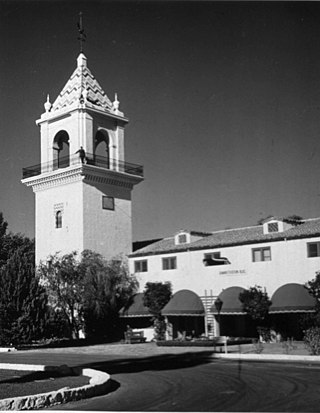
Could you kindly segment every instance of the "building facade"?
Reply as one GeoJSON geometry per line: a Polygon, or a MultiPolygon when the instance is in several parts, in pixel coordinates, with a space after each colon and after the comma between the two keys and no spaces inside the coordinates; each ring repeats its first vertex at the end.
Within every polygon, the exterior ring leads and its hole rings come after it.
{"type": "Polygon", "coordinates": [[[251,287],[259,286],[265,289],[272,301],[270,316],[275,329],[284,330],[283,325],[288,326],[287,331],[279,331],[285,335],[299,336],[298,315],[314,311],[315,302],[304,287],[305,283],[314,278],[320,267],[320,219],[297,220],[271,218],[260,225],[256,226],[205,233],[182,231],[171,237],[160,240],[130,254],[130,270],[138,277],[141,294],[147,282],[172,282],[174,297],[163,310],[163,314],[173,323],[175,337],[180,329],[186,331],[195,330],[198,334],[248,336],[254,333],[252,325],[243,311],[239,297],[240,292],[251,287]],[[222,305],[221,309],[217,309],[215,303],[218,296],[222,305]]]}
{"type": "Polygon", "coordinates": [[[143,167],[126,162],[124,148],[124,130],[128,120],[119,109],[119,102],[116,94],[113,103],[107,96],[87,66],[87,60],[84,54],[80,52],[75,70],[54,102],[50,104],[49,97],[44,105],[45,111],[36,122],[40,129],[41,164],[24,169],[22,182],[33,189],[35,194],[36,250],[36,262],[45,261],[49,256],[58,252],[62,254],[89,249],[102,254],[107,259],[132,252],[132,239],[131,196],[133,187],[143,180],[143,167]]]}

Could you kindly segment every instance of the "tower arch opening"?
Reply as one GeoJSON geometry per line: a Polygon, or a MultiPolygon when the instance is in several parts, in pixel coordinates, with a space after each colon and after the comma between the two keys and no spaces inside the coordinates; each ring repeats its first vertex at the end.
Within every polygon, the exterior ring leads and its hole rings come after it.
{"type": "Polygon", "coordinates": [[[105,167],[110,168],[110,139],[108,134],[107,131],[103,130],[98,130],[95,136],[94,145],[94,155],[95,163],[97,166],[101,165],[105,167]]]}
{"type": "Polygon", "coordinates": [[[69,136],[67,132],[63,130],[57,133],[54,138],[53,143],[53,170],[68,167],[70,164],[70,159],[69,140],[69,136]]]}

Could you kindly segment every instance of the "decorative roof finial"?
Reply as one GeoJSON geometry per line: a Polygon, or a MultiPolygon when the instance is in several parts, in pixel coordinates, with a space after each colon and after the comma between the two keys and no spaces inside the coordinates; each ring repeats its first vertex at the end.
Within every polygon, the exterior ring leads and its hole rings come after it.
{"type": "Polygon", "coordinates": [[[87,101],[88,91],[85,86],[82,93],[82,97],[83,96],[85,103],[87,101]]]}
{"type": "Polygon", "coordinates": [[[112,104],[113,104],[113,110],[118,111],[120,102],[118,100],[117,93],[115,93],[115,99],[112,104]]]}
{"type": "Polygon", "coordinates": [[[83,26],[82,17],[83,13],[81,11],[79,14],[78,30],[79,34],[78,38],[80,45],[80,53],[83,53],[83,45],[86,40],[86,33],[85,35],[83,26]]]}
{"type": "Polygon", "coordinates": [[[48,112],[50,111],[52,105],[51,104],[49,100],[49,93],[47,96],[47,100],[44,105],[45,111],[48,112]]]}

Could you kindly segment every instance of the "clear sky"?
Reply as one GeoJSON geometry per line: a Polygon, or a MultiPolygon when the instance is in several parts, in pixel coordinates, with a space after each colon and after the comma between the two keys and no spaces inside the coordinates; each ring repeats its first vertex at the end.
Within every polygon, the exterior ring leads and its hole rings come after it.
{"type": "Polygon", "coordinates": [[[138,240],[168,236],[181,229],[205,231],[250,225],[269,215],[284,216],[298,214],[306,218],[320,216],[320,2],[265,2],[115,1],[0,1],[0,103],[1,117],[0,208],[9,224],[9,230],[34,237],[34,193],[20,182],[22,168],[40,163],[40,147],[39,130],[34,121],[43,113],[47,92],[53,102],[75,69],[79,48],[77,28],[78,15],[81,10],[87,39],[84,48],[89,68],[111,100],[117,91],[121,109],[130,120],[126,130],[126,161],[145,165],[145,181],[134,188],[133,197],[133,239],[138,240]]]}

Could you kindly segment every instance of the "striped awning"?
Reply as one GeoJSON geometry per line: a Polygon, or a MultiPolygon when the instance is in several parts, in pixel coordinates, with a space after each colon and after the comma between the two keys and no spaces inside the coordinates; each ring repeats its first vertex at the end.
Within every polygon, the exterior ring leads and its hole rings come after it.
{"type": "Polygon", "coordinates": [[[271,298],[272,304],[269,310],[269,314],[284,313],[313,312],[315,311],[315,306],[317,302],[315,298],[310,295],[308,291],[303,285],[295,283],[289,283],[291,284],[286,284],[277,289],[271,298]]]}
{"type": "Polygon", "coordinates": [[[144,306],[143,301],[143,293],[138,293],[132,297],[129,301],[127,305],[121,309],[119,313],[120,317],[151,317],[152,315],[147,307],[144,306]]]}
{"type": "Polygon", "coordinates": [[[205,312],[203,304],[200,298],[197,294],[192,291],[188,290],[181,290],[175,293],[171,299],[167,304],[161,311],[162,315],[167,316],[204,316],[205,312]]]}
{"type": "MultiPolygon", "coordinates": [[[[243,315],[247,314],[242,310],[242,304],[239,298],[239,294],[246,290],[241,287],[234,286],[228,288],[224,290],[219,294],[219,298],[222,303],[220,314],[223,315],[243,315]]],[[[211,308],[211,310],[214,314],[218,314],[218,310],[216,308],[214,304],[211,308]]]]}

